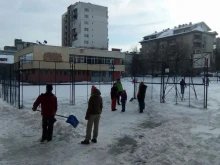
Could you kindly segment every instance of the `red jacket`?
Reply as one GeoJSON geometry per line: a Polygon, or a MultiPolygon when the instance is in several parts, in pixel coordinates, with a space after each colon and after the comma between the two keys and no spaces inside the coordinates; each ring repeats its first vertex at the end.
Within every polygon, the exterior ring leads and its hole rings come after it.
{"type": "Polygon", "coordinates": [[[33,105],[33,109],[37,109],[37,108],[41,103],[41,115],[44,117],[50,117],[55,116],[57,109],[57,97],[52,93],[43,93],[45,94],[41,94],[34,103],[33,105]]]}

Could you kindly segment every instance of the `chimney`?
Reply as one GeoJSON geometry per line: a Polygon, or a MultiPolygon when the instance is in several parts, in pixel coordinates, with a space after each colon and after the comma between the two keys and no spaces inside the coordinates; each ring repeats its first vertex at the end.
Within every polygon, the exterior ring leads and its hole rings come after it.
{"type": "Polygon", "coordinates": [[[181,26],[182,25],[179,25],[179,29],[181,26]]]}
{"type": "Polygon", "coordinates": [[[176,26],[173,28],[178,28],[176,26]]]}
{"type": "Polygon", "coordinates": [[[190,22],[189,25],[192,25],[192,22],[190,22]]]}
{"type": "Polygon", "coordinates": [[[154,32],[157,33],[157,31],[154,32]]]}

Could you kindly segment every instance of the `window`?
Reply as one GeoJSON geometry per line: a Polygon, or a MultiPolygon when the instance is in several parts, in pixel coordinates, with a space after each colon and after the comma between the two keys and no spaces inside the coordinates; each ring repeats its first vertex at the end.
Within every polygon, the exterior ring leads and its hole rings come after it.
{"type": "Polygon", "coordinates": [[[89,31],[89,28],[84,28],[84,31],[89,31]]]}
{"type": "Polygon", "coordinates": [[[104,70],[102,73],[103,77],[106,77],[106,72],[104,70]]]}
{"type": "Polygon", "coordinates": [[[194,39],[202,39],[202,36],[200,35],[194,35],[194,39]]]}
{"type": "Polygon", "coordinates": [[[84,44],[89,44],[89,41],[84,41],[84,44]]]}
{"type": "Polygon", "coordinates": [[[89,34],[84,34],[84,37],[89,38],[89,34]]]}
{"type": "Polygon", "coordinates": [[[81,70],[78,70],[78,75],[81,75],[81,70]]]}
{"type": "Polygon", "coordinates": [[[124,65],[124,60],[122,59],[120,59],[120,64],[123,65],[124,65]]]}
{"type": "Polygon", "coordinates": [[[84,71],[83,69],[82,74],[85,75],[86,73],[85,69],[84,71]]]}
{"type": "Polygon", "coordinates": [[[89,15],[85,15],[85,18],[89,18],[89,15]]]}
{"type": "Polygon", "coordinates": [[[0,58],[0,61],[7,61],[7,58],[0,58]]]}
{"type": "Polygon", "coordinates": [[[72,55],[69,55],[69,60],[70,64],[72,62],[74,62],[74,57],[76,56],[72,55]]]}
{"type": "Polygon", "coordinates": [[[88,21],[84,21],[84,24],[88,25],[90,23],[88,21]]]}
{"type": "Polygon", "coordinates": [[[89,9],[88,8],[84,8],[85,13],[86,12],[89,12],[89,9]]]}
{"type": "Polygon", "coordinates": [[[194,47],[202,47],[201,43],[193,43],[194,47]]]}

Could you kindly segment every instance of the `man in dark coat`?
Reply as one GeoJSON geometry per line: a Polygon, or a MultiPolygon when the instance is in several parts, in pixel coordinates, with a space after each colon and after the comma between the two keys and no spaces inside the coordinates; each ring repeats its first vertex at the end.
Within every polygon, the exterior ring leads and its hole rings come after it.
{"type": "Polygon", "coordinates": [[[111,101],[112,99],[111,107],[112,111],[118,110],[116,108],[116,103],[118,96],[118,90],[117,85],[115,82],[113,86],[111,89],[111,101]]]}
{"type": "Polygon", "coordinates": [[[40,95],[34,103],[33,106],[32,110],[35,111],[36,111],[37,107],[41,104],[42,125],[43,130],[42,133],[42,137],[41,142],[47,141],[51,141],[52,140],[53,128],[54,122],[57,120],[54,118],[57,111],[57,98],[52,92],[53,88],[52,85],[47,85],[46,88],[46,93],[40,95]]]}
{"type": "Polygon", "coordinates": [[[118,90],[117,97],[117,101],[119,106],[120,104],[120,97],[123,90],[123,87],[121,82],[120,79],[117,79],[116,86],[118,90]]]}
{"type": "Polygon", "coordinates": [[[97,143],[98,132],[99,128],[99,121],[101,116],[103,105],[101,94],[101,93],[96,87],[93,91],[92,95],[90,97],[88,105],[88,109],[87,110],[85,119],[88,120],[87,124],[86,135],[85,140],[80,143],[82,144],[90,144],[90,139],[93,143],[97,143]],[[93,125],[94,123],[93,136],[92,141],[91,138],[91,134],[93,125]]]}
{"type": "Polygon", "coordinates": [[[186,86],[186,84],[183,78],[180,83],[181,92],[182,96],[184,94],[184,90],[186,86]]]}
{"type": "Polygon", "coordinates": [[[142,81],[139,85],[139,90],[138,91],[137,98],[139,103],[140,113],[143,113],[143,111],[145,108],[145,96],[147,87],[142,81]]]}

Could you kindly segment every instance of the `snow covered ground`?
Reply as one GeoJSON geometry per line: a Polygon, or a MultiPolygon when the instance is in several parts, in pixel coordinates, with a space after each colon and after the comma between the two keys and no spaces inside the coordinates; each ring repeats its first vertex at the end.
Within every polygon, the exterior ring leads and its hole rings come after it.
{"type": "MultiPolygon", "coordinates": [[[[19,110],[11,106],[0,100],[0,164],[17,165],[74,165],[82,165],[86,164],[93,165],[113,165],[123,164],[140,165],[144,164],[151,165],[168,165],[172,164],[177,165],[220,165],[220,98],[220,84],[214,81],[210,83],[208,94],[208,109],[203,109],[203,86],[195,86],[198,99],[195,98],[195,94],[191,87],[187,86],[184,101],[177,97],[177,103],[176,105],[175,91],[171,84],[166,91],[170,91],[166,96],[166,103],[160,103],[160,85],[148,85],[146,100],[146,108],[143,114],[139,114],[137,100],[131,102],[127,102],[125,113],[120,112],[121,107],[117,107],[118,111],[112,112],[110,109],[110,85],[103,85],[97,86],[101,90],[104,102],[104,107],[100,123],[100,130],[97,144],[84,145],[78,144],[84,139],[86,127],[85,114],[87,107],[87,90],[90,94],[90,86],[80,85],[76,85],[76,105],[73,106],[69,105],[69,96],[70,98],[69,86],[57,86],[56,93],[59,103],[59,108],[57,114],[68,116],[72,114],[76,116],[80,122],[79,126],[75,129],[70,125],[66,123],[64,118],[57,117],[57,121],[55,124],[53,141],[45,144],[40,144],[39,140],[41,136],[41,117],[39,112],[31,112],[32,103],[39,93],[39,86],[30,86],[24,87],[24,109],[19,110]],[[189,96],[191,100],[189,104],[189,96]]],[[[129,100],[133,94],[133,83],[132,85],[129,78],[122,80],[123,87],[127,90],[129,100]]],[[[160,82],[160,78],[146,78],[145,82],[160,82]]],[[[195,78],[193,82],[202,83],[201,78],[195,78]]],[[[40,92],[44,92],[44,87],[41,87],[40,92]]]]}

